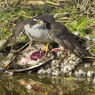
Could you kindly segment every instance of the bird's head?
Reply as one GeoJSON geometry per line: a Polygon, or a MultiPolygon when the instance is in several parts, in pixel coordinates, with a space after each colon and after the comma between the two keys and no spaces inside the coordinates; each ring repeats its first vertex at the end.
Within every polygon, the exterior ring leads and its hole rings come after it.
{"type": "Polygon", "coordinates": [[[33,19],[33,20],[35,24],[34,23],[33,28],[40,28],[45,26],[45,25],[44,21],[36,19],[33,19]]]}

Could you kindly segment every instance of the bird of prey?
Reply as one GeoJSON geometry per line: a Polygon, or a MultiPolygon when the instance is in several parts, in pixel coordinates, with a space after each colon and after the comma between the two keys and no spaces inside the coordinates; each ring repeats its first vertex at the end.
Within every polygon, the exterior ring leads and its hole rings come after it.
{"type": "Polygon", "coordinates": [[[58,44],[66,49],[67,49],[76,55],[82,58],[91,57],[92,55],[86,50],[84,48],[76,39],[74,35],[70,32],[68,30],[62,23],[56,22],[54,18],[53,19],[53,15],[43,14],[45,15],[35,17],[31,19],[27,19],[29,20],[19,22],[14,28],[13,30],[13,34],[11,38],[9,38],[9,39],[5,44],[3,47],[3,48],[7,46],[5,45],[8,45],[9,42],[13,42],[15,41],[17,36],[19,35],[21,31],[25,31],[28,37],[31,39],[31,36],[35,41],[44,42],[48,42],[52,43],[54,42],[58,43],[58,44]]]}
{"type": "MultiPolygon", "coordinates": [[[[26,35],[30,38],[28,39],[31,39],[30,35],[31,36],[28,32],[29,31],[25,30],[25,27],[29,25],[29,28],[31,25],[31,27],[39,22],[40,21],[33,21],[33,19],[40,19],[44,21],[49,21],[49,23],[51,23],[56,20],[54,19],[53,15],[43,14],[45,15],[35,17],[33,18],[32,18],[27,19],[29,20],[19,21],[13,29],[12,34],[11,38],[10,36],[9,38],[4,44],[0,50],[0,51],[4,51],[8,44],[12,43],[13,45],[16,41],[16,40],[19,36],[19,35],[25,31],[26,35]]],[[[33,33],[35,34],[34,31],[33,33]]]]}

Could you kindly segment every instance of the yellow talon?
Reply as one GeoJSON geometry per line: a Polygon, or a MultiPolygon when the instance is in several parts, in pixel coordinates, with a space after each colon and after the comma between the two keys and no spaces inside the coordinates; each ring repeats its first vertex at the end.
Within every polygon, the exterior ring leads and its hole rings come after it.
{"type": "Polygon", "coordinates": [[[45,48],[41,49],[44,50],[46,50],[45,55],[46,55],[49,50],[48,46],[49,48],[49,42],[48,42],[45,48]]]}

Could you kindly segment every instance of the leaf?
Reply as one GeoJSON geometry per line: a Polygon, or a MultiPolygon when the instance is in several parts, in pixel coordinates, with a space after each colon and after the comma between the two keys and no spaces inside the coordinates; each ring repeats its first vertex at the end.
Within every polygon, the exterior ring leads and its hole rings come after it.
{"type": "Polygon", "coordinates": [[[11,15],[11,13],[5,12],[0,15],[0,20],[3,21],[5,19],[9,18],[11,15]]]}
{"type": "Polygon", "coordinates": [[[76,31],[77,23],[77,21],[75,21],[69,25],[72,27],[72,29],[76,31]]]}
{"type": "Polygon", "coordinates": [[[25,9],[24,12],[28,15],[30,15],[30,13],[28,9],[25,9]]]}
{"type": "Polygon", "coordinates": [[[86,29],[87,27],[86,26],[90,24],[90,18],[83,17],[79,19],[78,18],[77,25],[77,30],[81,30],[81,31],[86,29]]]}
{"type": "Polygon", "coordinates": [[[91,21],[90,22],[90,18],[84,17],[82,17],[77,20],[71,23],[70,26],[74,29],[72,30],[78,31],[82,31],[87,29],[87,25],[89,25],[91,21]]]}
{"type": "Polygon", "coordinates": [[[93,22],[91,23],[95,24],[95,19],[91,21],[93,22]]]}

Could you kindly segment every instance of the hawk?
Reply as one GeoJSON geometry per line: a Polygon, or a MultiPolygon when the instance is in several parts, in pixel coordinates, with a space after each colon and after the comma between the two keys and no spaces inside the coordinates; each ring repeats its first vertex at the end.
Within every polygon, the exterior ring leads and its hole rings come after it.
{"type": "Polygon", "coordinates": [[[30,38],[28,39],[31,39],[31,37],[36,41],[41,42],[45,42],[45,43],[49,42],[50,43],[54,43],[54,42],[59,44],[60,46],[65,48],[66,49],[70,51],[76,55],[82,58],[91,57],[92,55],[86,50],[84,48],[79,42],[76,38],[75,35],[68,31],[68,30],[62,23],[56,22],[53,16],[54,15],[45,14],[44,15],[35,17],[33,18],[27,19],[29,20],[22,21],[18,23],[17,24],[14,28],[13,30],[13,34],[4,45],[3,48],[3,49],[10,43],[12,43],[16,41],[16,39],[21,32],[24,31],[25,31],[26,35],[30,38]]]}

